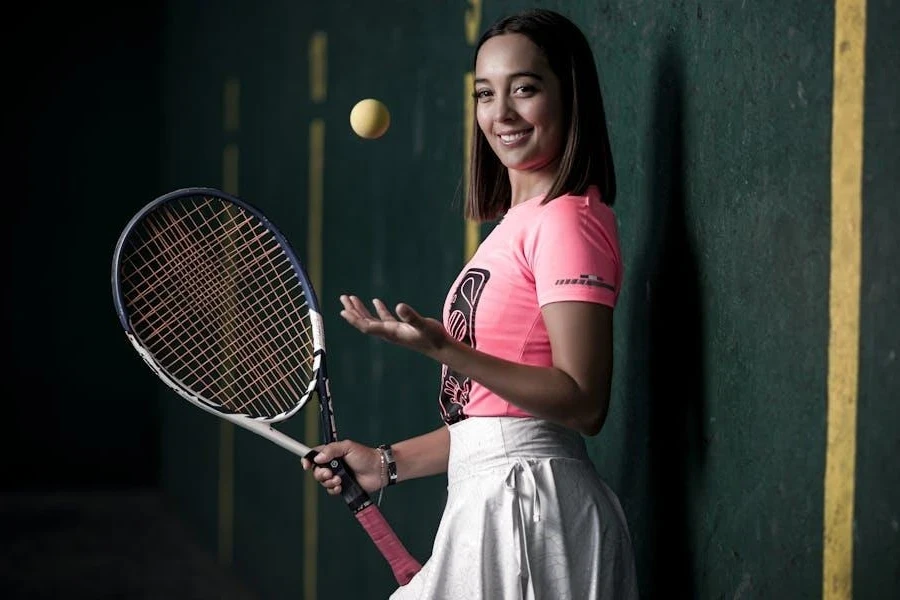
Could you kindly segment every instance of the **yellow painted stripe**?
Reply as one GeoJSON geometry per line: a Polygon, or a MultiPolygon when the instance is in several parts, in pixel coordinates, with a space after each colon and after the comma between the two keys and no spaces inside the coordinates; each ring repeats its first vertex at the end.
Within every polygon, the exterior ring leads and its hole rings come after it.
{"type": "Polygon", "coordinates": [[[315,119],[310,123],[309,134],[309,175],[307,268],[312,283],[317,293],[321,293],[322,287],[322,238],[323,216],[324,180],[324,156],[325,124],[323,119],[315,119]]]}
{"type": "Polygon", "coordinates": [[[327,33],[318,31],[312,34],[309,43],[309,79],[310,97],[312,101],[317,103],[324,102],[327,97],[327,33]]]}
{"type": "MultiPolygon", "coordinates": [[[[322,118],[314,118],[310,124],[308,134],[308,209],[307,254],[306,267],[313,287],[321,298],[322,292],[322,244],[324,189],[324,154],[325,124],[322,118]]],[[[315,600],[317,596],[318,518],[319,485],[312,477],[306,477],[304,489],[304,600],[315,600]]],[[[327,98],[327,34],[322,31],[314,31],[309,40],[309,86],[310,100],[314,103],[323,103],[327,98]]],[[[316,446],[320,441],[318,410],[306,410],[304,438],[309,446],[316,446]]]]}
{"type": "MultiPolygon", "coordinates": [[[[474,88],[474,73],[470,71],[464,74],[464,116],[463,120],[464,170],[463,193],[464,202],[467,195],[471,176],[470,167],[472,136],[472,123],[474,119],[474,103],[472,99],[472,92],[474,88]]],[[[464,229],[464,260],[468,261],[475,252],[480,241],[480,232],[479,223],[466,219],[464,229]]]]}
{"type": "MultiPolygon", "coordinates": [[[[309,132],[308,236],[307,261],[308,273],[314,288],[321,297],[322,286],[322,241],[323,219],[325,122],[321,119],[315,119],[310,123],[309,132]]],[[[317,571],[318,537],[317,516],[319,485],[312,476],[305,478],[304,527],[304,599],[315,600],[317,596],[317,571]]],[[[305,438],[308,445],[314,446],[320,443],[321,437],[319,430],[318,410],[305,410],[305,438]]]]}
{"type": "Polygon", "coordinates": [[[852,598],[853,560],[853,532],[857,415],[861,250],[864,78],[866,27],[866,0],[835,0],[831,198],[831,263],[830,267],[827,436],[824,509],[823,600],[846,600],[852,598]]]}
{"type": "MultiPolygon", "coordinates": [[[[218,499],[218,559],[221,564],[228,565],[233,562],[234,530],[234,425],[221,420],[219,430],[218,499]]],[[[240,85],[239,79],[235,77],[228,77],[223,86],[223,128],[226,134],[236,133],[239,128],[239,115],[240,85]]],[[[223,190],[232,194],[238,195],[239,151],[237,142],[231,141],[224,146],[222,157],[222,180],[223,190]]]]}
{"type": "MultiPolygon", "coordinates": [[[[463,195],[464,201],[467,195],[470,178],[470,165],[472,134],[472,122],[474,118],[474,104],[471,96],[474,86],[474,73],[470,71],[464,74],[464,117],[463,121],[464,167],[463,195]]],[[[466,41],[469,46],[475,46],[480,33],[483,10],[483,0],[468,0],[464,16],[464,25],[466,41]]],[[[480,241],[480,225],[476,222],[466,219],[464,226],[464,261],[468,261],[475,252],[480,241]]]]}
{"type": "Polygon", "coordinates": [[[223,173],[223,191],[235,195],[239,194],[238,172],[239,154],[239,148],[237,143],[227,143],[223,150],[223,159],[222,163],[223,173]]]}
{"type": "Polygon", "coordinates": [[[465,11],[465,31],[467,43],[472,46],[477,42],[481,27],[482,9],[483,0],[467,0],[467,7],[465,11]]]}
{"type": "Polygon", "coordinates": [[[240,93],[240,81],[235,77],[229,77],[225,82],[223,89],[223,128],[226,133],[233,133],[239,131],[240,122],[239,115],[240,93]]]}
{"type": "Polygon", "coordinates": [[[220,564],[231,565],[233,558],[233,547],[234,499],[234,425],[223,420],[220,424],[219,433],[219,467],[218,500],[219,507],[218,522],[218,557],[220,564]]]}
{"type": "Polygon", "coordinates": [[[480,242],[480,228],[478,223],[471,220],[466,220],[465,227],[465,253],[464,258],[466,262],[472,257],[477,249],[480,242]]]}

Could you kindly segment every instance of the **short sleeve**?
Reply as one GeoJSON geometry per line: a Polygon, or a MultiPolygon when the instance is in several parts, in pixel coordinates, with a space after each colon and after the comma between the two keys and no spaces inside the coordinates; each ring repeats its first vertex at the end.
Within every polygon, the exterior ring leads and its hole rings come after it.
{"type": "Polygon", "coordinates": [[[614,307],[617,299],[622,278],[622,272],[618,236],[614,216],[611,209],[595,201],[560,198],[549,203],[534,231],[528,247],[530,251],[529,261],[535,281],[537,299],[540,306],[559,301],[586,301],[614,307]]]}

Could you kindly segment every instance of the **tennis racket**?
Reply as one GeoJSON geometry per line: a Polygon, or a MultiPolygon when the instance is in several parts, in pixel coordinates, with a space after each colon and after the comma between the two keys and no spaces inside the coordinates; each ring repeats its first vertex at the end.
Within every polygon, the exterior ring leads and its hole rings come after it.
{"type": "MultiPolygon", "coordinates": [[[[326,368],[323,324],[316,295],[303,267],[284,236],[259,210],[232,196],[211,188],[192,188],[173,191],[150,202],[130,220],[119,238],[113,257],[112,284],[115,308],[128,339],[153,372],[178,394],[201,409],[247,429],[312,462],[317,452],[274,428],[272,424],[291,418],[317,394],[324,442],[338,440],[326,368]]],[[[331,460],[328,466],[342,479],[342,498],[390,565],[398,582],[404,586],[421,567],[406,549],[342,460],[331,460]]]]}

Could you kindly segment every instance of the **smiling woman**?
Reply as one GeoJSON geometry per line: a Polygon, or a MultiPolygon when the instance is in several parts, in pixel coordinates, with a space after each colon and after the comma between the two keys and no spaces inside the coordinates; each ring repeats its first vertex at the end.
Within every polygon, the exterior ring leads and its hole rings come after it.
{"type": "Polygon", "coordinates": [[[542,52],[527,36],[520,34],[498,35],[486,41],[478,54],[476,68],[475,91],[477,121],[482,133],[499,160],[510,172],[510,182],[513,188],[511,204],[515,205],[539,192],[544,193],[549,190],[540,189],[556,172],[561,154],[564,127],[559,81],[542,52]]]}
{"type": "MultiPolygon", "coordinates": [[[[424,435],[373,449],[346,439],[320,448],[319,464],[341,456],[370,491],[415,478],[447,472],[448,499],[430,558],[417,575],[393,595],[392,599],[637,598],[630,533],[616,494],[601,480],[589,459],[582,435],[597,435],[607,416],[612,376],[612,316],[624,276],[613,204],[615,183],[599,83],[589,45],[580,30],[566,18],[549,10],[534,10],[502,19],[485,32],[476,46],[467,216],[475,221],[500,220],[450,286],[441,320],[423,317],[405,302],[392,309],[378,298],[370,308],[354,295],[341,295],[343,318],[362,332],[417,351],[442,365],[438,410],[445,425],[424,435]]],[[[340,480],[326,467],[314,472],[329,494],[341,493],[340,480]]]]}
{"type": "MultiPolygon", "coordinates": [[[[591,49],[582,32],[571,22],[549,11],[534,11],[498,21],[481,38],[476,55],[474,96],[477,102],[470,153],[471,159],[466,211],[469,218],[482,221],[498,218],[514,203],[528,197],[532,182],[549,177],[550,186],[542,191],[546,201],[567,193],[583,194],[590,185],[596,186],[603,203],[612,207],[616,194],[614,169],[601,90],[591,49]],[[500,134],[528,134],[533,129],[535,133],[533,142],[517,153],[507,152],[500,134]]],[[[519,141],[508,137],[509,142],[519,141]]]]}

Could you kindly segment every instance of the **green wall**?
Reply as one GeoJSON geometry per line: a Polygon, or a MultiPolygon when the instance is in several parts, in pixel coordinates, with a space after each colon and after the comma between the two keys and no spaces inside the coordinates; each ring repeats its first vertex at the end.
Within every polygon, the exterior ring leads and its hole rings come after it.
{"type": "Polygon", "coordinates": [[[859,419],[856,479],[856,510],[854,587],[861,599],[895,596],[900,586],[900,471],[896,465],[900,453],[900,381],[897,356],[900,337],[900,268],[900,210],[897,167],[900,163],[900,90],[897,83],[900,55],[897,33],[900,29],[900,8],[889,0],[870,1],[867,45],[864,161],[863,172],[863,239],[860,342],[859,419]]]}
{"type": "MultiPolygon", "coordinates": [[[[820,597],[822,588],[823,510],[828,358],[832,72],[834,8],[829,2],[558,2],[537,3],[567,13],[586,31],[598,60],[619,180],[618,215],[628,279],[617,310],[614,397],[607,427],[588,443],[597,467],[622,500],[634,539],[644,597],[820,597]]],[[[339,430],[342,435],[372,444],[400,439],[437,427],[438,366],[421,357],[365,338],[338,318],[340,292],[408,302],[426,314],[438,315],[446,289],[462,265],[464,236],[461,212],[464,76],[471,64],[464,2],[308,3],[273,1],[256,4],[171,2],[163,31],[162,191],[189,185],[222,185],[224,146],[239,147],[239,194],[264,209],[306,257],[310,121],[325,120],[323,272],[322,299],[339,430]],[[355,138],[347,120],[353,103],[375,96],[391,107],[393,127],[377,142],[355,138]],[[310,101],[308,46],[314,31],[328,33],[326,101],[310,101]],[[223,132],[222,89],[227,77],[240,81],[240,128],[223,132]]],[[[897,201],[898,9],[888,0],[869,2],[859,386],[859,412],[854,584],[857,598],[874,598],[900,588],[898,518],[900,483],[894,463],[900,444],[896,364],[898,289],[897,201]]],[[[235,432],[233,569],[265,598],[291,598],[303,595],[304,474],[291,456],[249,433],[235,432]]],[[[219,424],[166,392],[162,399],[162,482],[213,552],[218,545],[219,424]]],[[[386,597],[393,585],[389,572],[340,502],[319,494],[317,572],[320,597],[386,597]]],[[[383,509],[415,555],[426,559],[446,493],[441,477],[389,489],[383,509]]],[[[530,3],[485,0],[479,28],[530,3]]],[[[282,429],[303,436],[302,415],[282,429]]]]}

